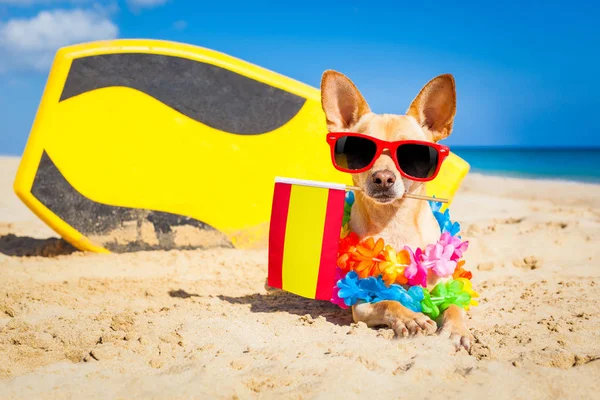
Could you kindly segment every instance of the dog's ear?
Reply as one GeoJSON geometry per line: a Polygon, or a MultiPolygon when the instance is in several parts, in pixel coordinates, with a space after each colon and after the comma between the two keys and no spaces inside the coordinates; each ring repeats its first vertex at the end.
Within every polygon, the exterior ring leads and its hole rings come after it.
{"type": "Polygon", "coordinates": [[[335,71],[329,70],[324,72],[321,82],[321,96],[322,108],[326,115],[328,128],[331,131],[346,129],[357,123],[360,118],[365,114],[370,112],[369,106],[351,80],[344,75],[335,71]]]}
{"type": "Polygon", "coordinates": [[[430,131],[435,142],[443,139],[449,136],[452,130],[453,122],[456,111],[456,97],[455,82],[452,74],[444,74],[433,79],[425,85],[409,107],[407,114],[415,118],[420,125],[430,131]]]}

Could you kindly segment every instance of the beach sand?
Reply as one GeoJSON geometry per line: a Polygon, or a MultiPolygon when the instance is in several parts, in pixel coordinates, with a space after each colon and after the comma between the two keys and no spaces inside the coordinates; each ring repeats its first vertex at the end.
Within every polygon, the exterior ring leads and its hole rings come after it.
{"type": "Polygon", "coordinates": [[[266,251],[219,249],[196,251],[157,251],[120,254],[89,254],[72,250],[20,203],[11,189],[19,159],[0,158],[0,399],[23,398],[232,398],[430,398],[483,398],[489,396],[502,399],[594,398],[600,389],[600,185],[501,178],[471,174],[466,179],[452,206],[452,218],[462,223],[464,237],[470,241],[465,268],[473,271],[475,288],[481,293],[481,305],[470,310],[470,322],[476,341],[470,354],[463,350],[455,352],[447,339],[437,336],[397,340],[390,329],[373,329],[352,322],[350,312],[325,302],[312,301],[281,292],[269,293],[263,288],[267,272],[266,251]]]}

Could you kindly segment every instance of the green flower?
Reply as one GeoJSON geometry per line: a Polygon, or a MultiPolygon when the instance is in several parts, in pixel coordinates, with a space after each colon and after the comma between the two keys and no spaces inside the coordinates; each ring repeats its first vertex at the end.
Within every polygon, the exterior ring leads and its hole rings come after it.
{"type": "Polygon", "coordinates": [[[437,284],[431,292],[431,299],[432,303],[439,307],[442,312],[446,310],[449,306],[453,304],[463,308],[467,307],[469,305],[471,298],[471,294],[466,289],[463,282],[458,280],[453,280],[451,279],[446,282],[437,284]]]}
{"type": "Polygon", "coordinates": [[[422,312],[432,319],[436,319],[443,312],[452,304],[465,308],[469,306],[471,299],[471,294],[468,287],[465,287],[464,281],[451,279],[446,282],[438,283],[430,293],[427,289],[423,289],[423,293],[424,297],[421,303],[422,312]]]}
{"type": "Polygon", "coordinates": [[[422,312],[426,315],[435,320],[440,314],[440,310],[438,306],[434,304],[432,300],[429,291],[423,287],[423,293],[424,297],[421,303],[422,312]]]}

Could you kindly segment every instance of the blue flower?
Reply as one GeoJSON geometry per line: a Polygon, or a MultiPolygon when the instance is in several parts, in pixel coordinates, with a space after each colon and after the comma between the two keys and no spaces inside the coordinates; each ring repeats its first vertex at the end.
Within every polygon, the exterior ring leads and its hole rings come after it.
{"type": "Polygon", "coordinates": [[[447,222],[442,229],[442,233],[446,232],[450,233],[451,236],[457,236],[460,231],[460,225],[458,222],[450,223],[450,221],[447,222]]]}
{"type": "Polygon", "coordinates": [[[457,222],[452,222],[450,216],[449,209],[447,209],[442,213],[440,210],[442,206],[442,202],[437,202],[429,201],[434,216],[437,221],[440,228],[441,233],[448,232],[452,236],[456,236],[460,231],[460,224],[457,222]]]}
{"type": "Polygon", "coordinates": [[[421,286],[412,286],[402,297],[400,301],[404,306],[411,310],[415,312],[422,312],[421,302],[424,296],[423,291],[421,286]]]}
{"type": "MultiPolygon", "coordinates": [[[[441,202],[429,201],[430,206],[432,210],[434,213],[439,212],[440,212],[442,205],[442,203],[441,202]]],[[[434,196],[433,196],[434,198],[436,197],[434,196]]]]}
{"type": "Polygon", "coordinates": [[[387,287],[380,277],[374,278],[376,277],[369,277],[367,278],[359,279],[358,284],[360,288],[366,292],[371,293],[378,293],[384,291],[388,289],[387,287]]]}
{"type": "Polygon", "coordinates": [[[392,300],[400,302],[404,306],[409,309],[415,312],[421,312],[421,305],[420,303],[423,298],[423,294],[421,288],[418,286],[413,286],[407,291],[402,287],[398,285],[393,284],[387,292],[383,292],[381,298],[377,297],[377,301],[384,300],[392,300]]]}
{"type": "Polygon", "coordinates": [[[370,297],[368,293],[361,289],[358,285],[360,281],[355,271],[348,272],[344,278],[340,279],[337,283],[339,289],[338,296],[344,300],[344,304],[348,306],[352,306],[360,299],[367,301],[370,301],[370,297]]]}
{"type": "Polygon", "coordinates": [[[439,225],[440,225],[441,233],[448,232],[452,236],[456,236],[460,231],[460,224],[457,222],[451,222],[448,208],[443,214],[441,213],[434,214],[439,225]]]}
{"type": "Polygon", "coordinates": [[[421,302],[424,298],[423,289],[417,286],[411,287],[408,291],[399,285],[395,284],[388,287],[380,276],[378,277],[359,278],[355,271],[351,271],[342,279],[337,282],[339,290],[338,296],[344,300],[344,304],[351,306],[355,304],[359,299],[368,302],[374,303],[385,300],[396,301],[413,311],[418,312],[422,311],[421,302]]]}

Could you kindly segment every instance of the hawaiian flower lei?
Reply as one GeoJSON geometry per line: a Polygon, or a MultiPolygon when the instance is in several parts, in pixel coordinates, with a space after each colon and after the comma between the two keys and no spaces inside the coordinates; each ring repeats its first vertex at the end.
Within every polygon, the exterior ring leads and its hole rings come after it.
{"type": "Polygon", "coordinates": [[[465,261],[460,259],[468,247],[468,241],[461,241],[459,223],[450,221],[449,210],[441,211],[442,202],[430,202],[431,209],[440,227],[441,236],[437,243],[428,245],[424,250],[419,248],[414,251],[407,246],[398,252],[380,238],[376,241],[371,237],[360,240],[358,236],[349,230],[349,224],[351,209],[354,202],[354,194],[349,191],[346,195],[343,223],[339,246],[336,273],[336,283],[331,301],[345,309],[353,305],[358,301],[375,302],[383,300],[396,300],[414,312],[422,312],[434,320],[452,304],[468,310],[470,306],[478,305],[476,299],[480,295],[473,290],[471,282],[472,274],[463,268],[465,261]],[[430,272],[440,277],[449,279],[436,285],[430,292],[427,288],[427,277],[430,272]]]}

